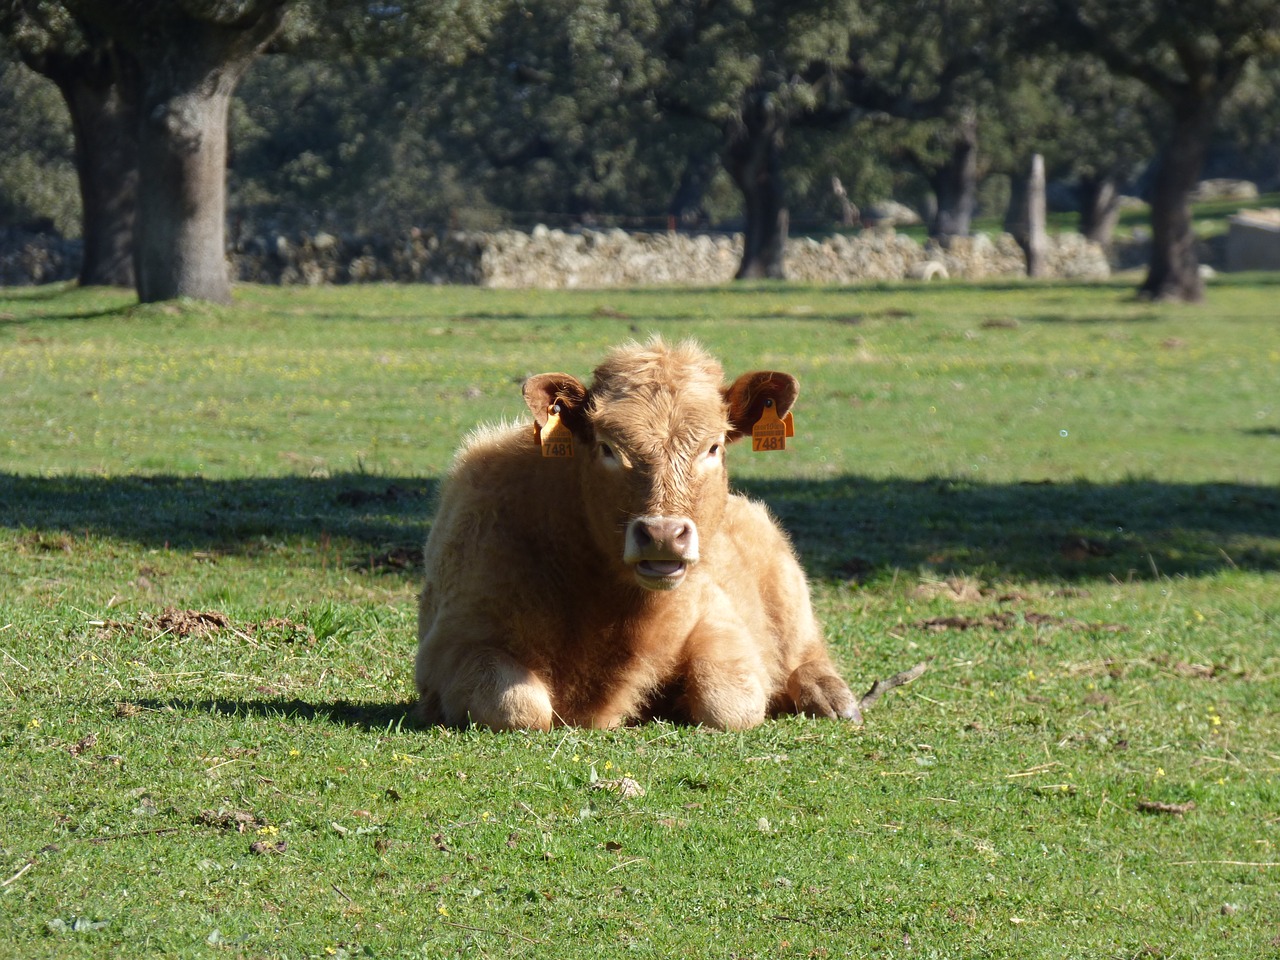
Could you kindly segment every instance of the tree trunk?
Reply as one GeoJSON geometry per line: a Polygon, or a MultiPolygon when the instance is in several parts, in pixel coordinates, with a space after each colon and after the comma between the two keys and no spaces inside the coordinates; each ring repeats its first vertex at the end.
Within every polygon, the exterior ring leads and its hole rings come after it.
{"type": "Polygon", "coordinates": [[[786,124],[772,104],[768,93],[757,91],[748,95],[741,118],[730,126],[724,162],[727,170],[743,195],[745,220],[743,257],[735,279],[785,279],[784,253],[789,226],[789,217],[781,171],[781,153],[786,124]]]}
{"type": "Polygon", "coordinates": [[[230,284],[225,255],[225,184],[227,95],[165,90],[143,100],[145,119],[140,140],[140,175],[147,186],[140,197],[138,243],[138,294],[142,303],[185,297],[221,302],[230,301],[230,284]]]}
{"type": "Polygon", "coordinates": [[[970,110],[957,126],[950,159],[929,178],[937,200],[938,211],[930,229],[930,236],[940,239],[953,236],[969,236],[971,229],[971,222],[976,205],[977,187],[977,118],[970,110]]]}
{"type": "Polygon", "coordinates": [[[719,162],[715,149],[707,150],[691,150],[688,156],[679,183],[668,208],[668,213],[680,226],[695,227],[708,220],[704,205],[704,198],[714,176],[719,162]]]}
{"type": "Polygon", "coordinates": [[[1025,220],[1027,192],[1030,171],[1028,167],[1025,171],[1020,171],[1010,175],[1010,196],[1003,224],[1003,230],[1017,238],[1026,230],[1025,220]]]}
{"type": "Polygon", "coordinates": [[[1162,153],[1153,188],[1151,212],[1152,243],[1148,275],[1139,290],[1139,295],[1150,299],[1197,302],[1203,299],[1203,282],[1200,276],[1189,201],[1189,196],[1199,179],[1210,138],[1216,123],[1219,101],[1211,97],[1188,95],[1174,105],[1174,121],[1170,139],[1162,153]]]}
{"type": "Polygon", "coordinates": [[[280,27],[288,0],[265,0],[241,6],[229,17],[219,4],[104,3],[91,0],[68,0],[68,6],[95,24],[131,54],[137,71],[134,79],[139,118],[138,153],[139,187],[136,230],[136,287],[142,303],[183,297],[229,303],[231,292],[225,245],[225,194],[228,105],[235,86],[258,53],[280,27]]]}
{"type": "Polygon", "coordinates": [[[1025,255],[1027,274],[1031,277],[1044,277],[1047,272],[1047,252],[1045,178],[1043,159],[1041,154],[1033,154],[1027,174],[1013,177],[1010,205],[1005,220],[1005,229],[1017,240],[1025,255]]]}
{"type": "Polygon", "coordinates": [[[137,110],[121,82],[122,57],[110,40],[95,38],[73,53],[53,45],[43,51],[23,53],[26,64],[55,83],[69,111],[74,139],[74,159],[80,192],[83,255],[79,277],[80,285],[133,286],[135,282],[134,259],[134,231],[137,191],[137,110]]]}
{"type": "Polygon", "coordinates": [[[1120,193],[1114,178],[1105,174],[1082,179],[1080,186],[1080,217],[1079,230],[1086,238],[1109,248],[1113,241],[1114,234],[1120,215],[1120,193]]]}
{"type": "Polygon", "coordinates": [[[92,81],[85,73],[71,73],[55,79],[69,110],[75,139],[75,162],[82,205],[83,260],[78,280],[81,286],[135,286],[134,235],[137,201],[138,170],[137,111],[115,82],[104,85],[92,81]]]}

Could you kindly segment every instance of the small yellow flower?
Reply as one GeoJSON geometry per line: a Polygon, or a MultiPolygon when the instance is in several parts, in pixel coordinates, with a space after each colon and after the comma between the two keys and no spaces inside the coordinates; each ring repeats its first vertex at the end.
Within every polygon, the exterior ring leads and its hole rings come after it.
{"type": "Polygon", "coordinates": [[[266,825],[257,829],[256,833],[260,836],[272,836],[278,834],[278,828],[273,825],[266,825]]]}
{"type": "Polygon", "coordinates": [[[442,903],[440,903],[437,908],[437,912],[440,916],[445,917],[449,916],[449,912],[446,906],[442,903]]]}
{"type": "Polygon", "coordinates": [[[28,727],[31,729],[40,728],[42,721],[38,718],[33,718],[28,722],[28,727]]]}
{"type": "Polygon", "coordinates": [[[1165,777],[1165,772],[1162,767],[1158,767],[1155,774],[1156,777],[1165,777]]]}
{"type": "Polygon", "coordinates": [[[295,757],[300,755],[300,751],[295,748],[289,750],[288,756],[295,757]]]}
{"type": "Polygon", "coordinates": [[[613,767],[612,761],[606,761],[603,768],[607,771],[611,770],[613,767]]]}

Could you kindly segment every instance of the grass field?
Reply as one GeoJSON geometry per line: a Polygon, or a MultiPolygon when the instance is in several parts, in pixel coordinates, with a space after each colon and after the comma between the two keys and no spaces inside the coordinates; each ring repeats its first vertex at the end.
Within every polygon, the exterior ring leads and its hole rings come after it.
{"type": "Polygon", "coordinates": [[[1132,283],[811,287],[795,284],[701,290],[510,292],[431,287],[239,288],[235,306],[135,305],[132,294],[57,288],[0,292],[0,956],[21,957],[807,957],[1280,958],[1280,279],[1258,275],[1215,280],[1202,307],[1134,302],[1132,283]],[[856,689],[927,658],[929,672],[876,704],[863,728],[790,718],[739,735],[666,725],[529,735],[415,729],[408,721],[419,554],[437,481],[461,435],[478,421],[523,417],[518,384],[529,373],[564,369],[585,378],[608,345],[653,334],[701,339],[734,374],[759,366],[789,370],[802,380],[794,450],[767,455],[730,451],[735,484],[767,502],[794,535],[837,661],[856,689]]]}

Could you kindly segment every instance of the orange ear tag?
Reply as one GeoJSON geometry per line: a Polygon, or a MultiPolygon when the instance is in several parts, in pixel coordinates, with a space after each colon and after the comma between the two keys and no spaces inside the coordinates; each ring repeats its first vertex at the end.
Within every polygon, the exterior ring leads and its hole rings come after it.
{"type": "Polygon", "coordinates": [[[790,410],[784,417],[778,418],[773,400],[766,400],[762,415],[752,428],[753,451],[766,451],[785,450],[787,437],[794,437],[794,420],[790,410]]]}
{"type": "Polygon", "coordinates": [[[559,404],[552,406],[546,423],[539,432],[542,456],[546,458],[572,458],[574,454],[572,433],[562,422],[559,415],[559,404]]]}

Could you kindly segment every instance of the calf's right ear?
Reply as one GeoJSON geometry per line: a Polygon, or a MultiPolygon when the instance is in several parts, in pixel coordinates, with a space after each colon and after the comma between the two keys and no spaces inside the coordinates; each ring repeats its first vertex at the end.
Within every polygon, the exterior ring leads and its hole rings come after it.
{"type": "Polygon", "coordinates": [[[587,391],[583,384],[571,375],[563,373],[547,373],[530,376],[523,385],[523,396],[540,430],[544,427],[555,406],[560,406],[559,415],[562,422],[575,434],[580,433],[586,424],[585,411],[587,391]]]}

